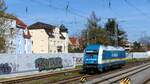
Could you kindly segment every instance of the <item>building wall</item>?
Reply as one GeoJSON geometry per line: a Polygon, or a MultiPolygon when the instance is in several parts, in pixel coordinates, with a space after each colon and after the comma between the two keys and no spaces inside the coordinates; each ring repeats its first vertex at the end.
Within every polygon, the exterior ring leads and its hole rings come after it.
{"type": "Polygon", "coordinates": [[[65,53],[68,53],[68,49],[69,41],[69,37],[68,33],[64,32],[62,32],[63,36],[65,36],[66,40],[65,38],[65,46],[64,44],[65,48],[65,53]]]}
{"type": "Polygon", "coordinates": [[[124,47],[126,51],[131,51],[132,49],[133,43],[129,42],[124,46],[126,47],[124,47]]]}
{"type": "Polygon", "coordinates": [[[32,53],[48,53],[48,36],[45,31],[44,29],[35,29],[33,30],[29,30],[31,34],[32,38],[31,36],[32,44],[32,53]]]}
{"type": "MultiPolygon", "coordinates": [[[[6,19],[5,23],[3,27],[4,28],[6,29],[4,34],[5,38],[6,43],[5,41],[6,47],[6,53],[11,54],[23,54],[27,52],[25,51],[31,52],[31,51],[30,47],[33,45],[26,46],[25,41],[25,39],[23,35],[25,35],[22,33],[26,31],[24,30],[28,30],[24,28],[25,29],[18,27],[17,28],[16,20],[10,19],[6,19]],[[27,51],[25,48],[25,47],[28,49],[27,51]]],[[[29,40],[28,44],[30,42],[29,40]]]]}
{"type": "Polygon", "coordinates": [[[68,49],[67,42],[65,40],[54,38],[49,38],[49,53],[68,53],[68,49]],[[58,51],[58,47],[61,46],[61,52],[58,51]]]}
{"type": "Polygon", "coordinates": [[[31,54],[32,52],[32,40],[30,39],[25,39],[25,53],[27,54],[31,54]]]}
{"type": "Polygon", "coordinates": [[[16,52],[16,31],[17,33],[16,25],[16,21],[14,20],[9,19],[5,21],[5,25],[3,26],[5,29],[5,35],[4,33],[5,37],[6,51],[6,53],[15,54],[16,52]]]}
{"type": "Polygon", "coordinates": [[[30,31],[32,38],[31,36],[32,44],[32,53],[68,53],[68,33],[64,32],[62,33],[65,38],[66,39],[62,39],[61,40],[60,35],[61,37],[60,30],[57,26],[53,31],[53,33],[54,37],[49,37],[47,33],[46,33],[44,29],[31,29],[30,31]]]}
{"type": "Polygon", "coordinates": [[[60,35],[61,36],[59,32],[60,32],[59,28],[56,27],[54,30],[54,34],[55,38],[49,38],[49,53],[68,53],[68,33],[64,32],[65,33],[62,33],[65,38],[66,39],[60,39],[60,35]],[[58,47],[61,47],[61,51],[58,50],[58,47]]]}
{"type": "Polygon", "coordinates": [[[16,54],[22,54],[26,53],[25,50],[25,40],[23,36],[23,33],[24,29],[18,28],[17,29],[16,36],[15,41],[16,39],[16,54]]]}

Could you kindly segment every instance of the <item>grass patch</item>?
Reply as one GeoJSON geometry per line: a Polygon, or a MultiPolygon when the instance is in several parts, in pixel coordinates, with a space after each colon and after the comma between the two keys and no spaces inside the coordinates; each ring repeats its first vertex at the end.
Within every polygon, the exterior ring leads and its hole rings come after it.
{"type": "Polygon", "coordinates": [[[126,62],[139,62],[143,61],[150,60],[150,58],[126,58],[126,62]]]}
{"type": "Polygon", "coordinates": [[[83,66],[84,65],[79,65],[75,67],[77,69],[81,69],[83,66]]]}
{"type": "Polygon", "coordinates": [[[0,80],[5,80],[7,78],[0,78],[0,80]]]}
{"type": "Polygon", "coordinates": [[[42,84],[56,82],[62,80],[63,80],[73,77],[80,76],[82,75],[78,73],[80,72],[74,72],[70,73],[67,73],[61,74],[54,76],[53,76],[46,78],[32,81],[29,82],[31,83],[25,83],[28,84],[42,84]]]}

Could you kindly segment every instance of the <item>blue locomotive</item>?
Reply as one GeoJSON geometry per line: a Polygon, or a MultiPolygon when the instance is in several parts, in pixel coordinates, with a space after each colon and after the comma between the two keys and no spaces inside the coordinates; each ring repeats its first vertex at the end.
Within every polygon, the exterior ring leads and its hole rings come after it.
{"type": "Polygon", "coordinates": [[[87,73],[90,73],[88,72],[92,73],[96,71],[101,71],[101,72],[109,69],[115,67],[120,67],[124,65],[125,65],[126,61],[125,62],[126,55],[125,50],[121,47],[105,46],[97,44],[93,44],[95,45],[91,45],[87,46],[85,50],[84,49],[83,65],[83,71],[87,73]]]}

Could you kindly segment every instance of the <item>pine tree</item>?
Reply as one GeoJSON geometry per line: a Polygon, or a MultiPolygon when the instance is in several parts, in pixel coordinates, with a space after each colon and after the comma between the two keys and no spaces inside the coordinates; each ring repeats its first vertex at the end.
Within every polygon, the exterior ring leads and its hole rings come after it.
{"type": "Polygon", "coordinates": [[[108,19],[107,23],[105,24],[105,28],[108,34],[109,42],[110,40],[109,45],[115,46],[116,41],[119,41],[118,42],[118,46],[120,46],[124,47],[127,41],[127,37],[126,32],[120,29],[118,25],[118,24],[115,19],[108,19]],[[116,35],[117,32],[117,36],[116,35]],[[117,40],[116,39],[117,37],[117,40]]]}

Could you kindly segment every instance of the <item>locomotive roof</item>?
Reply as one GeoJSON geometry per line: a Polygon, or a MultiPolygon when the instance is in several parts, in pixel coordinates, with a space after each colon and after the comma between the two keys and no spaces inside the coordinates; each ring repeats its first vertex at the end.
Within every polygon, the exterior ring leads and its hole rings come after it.
{"type": "Polygon", "coordinates": [[[100,47],[104,48],[102,49],[105,50],[115,50],[124,51],[124,48],[120,47],[108,46],[106,46],[98,44],[91,44],[93,45],[88,45],[86,49],[87,50],[99,50],[100,47]]]}
{"type": "Polygon", "coordinates": [[[100,45],[96,44],[91,44],[93,45],[88,45],[86,48],[86,50],[99,50],[100,45]]]}
{"type": "Polygon", "coordinates": [[[103,49],[106,50],[117,50],[124,51],[124,48],[120,47],[108,46],[103,46],[103,49]]]}

